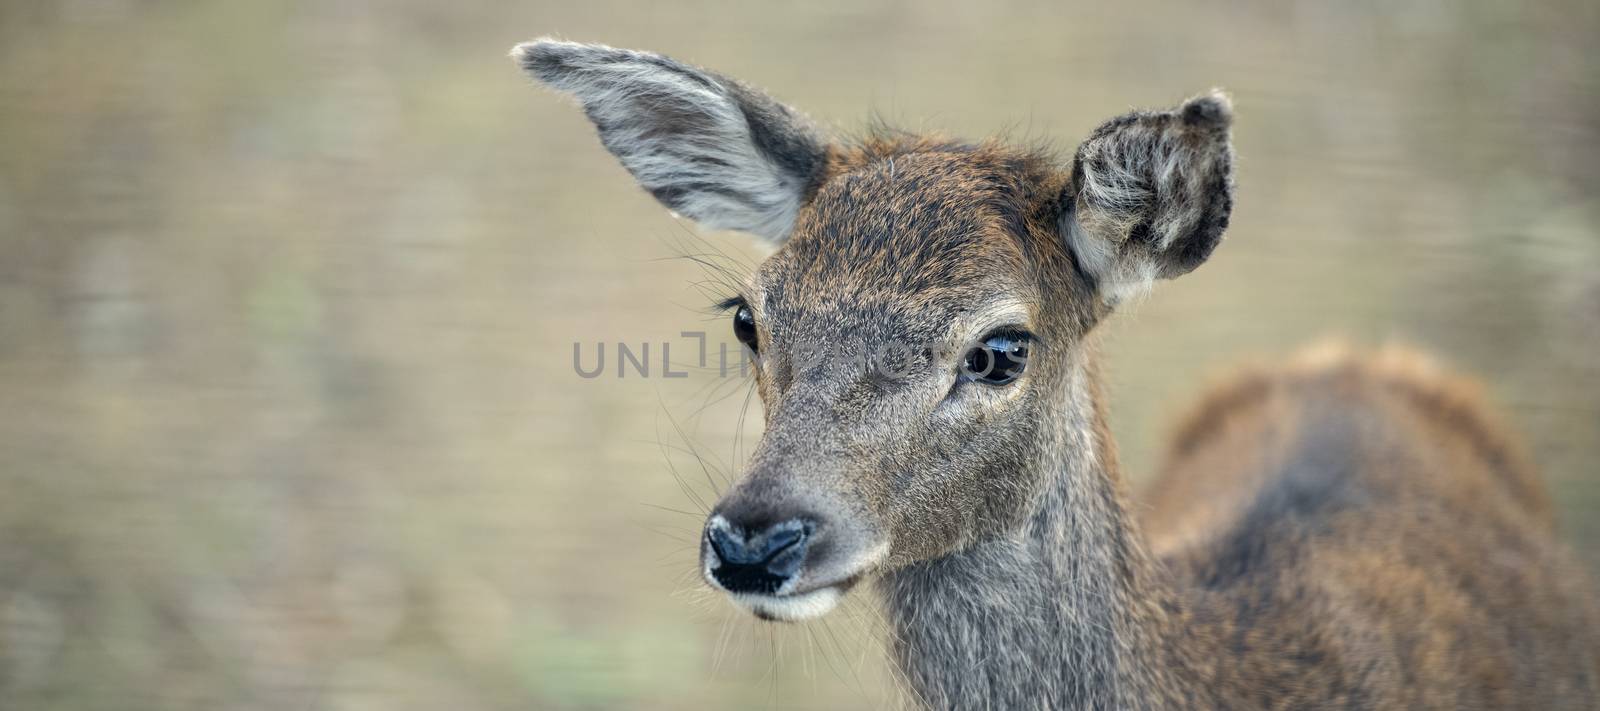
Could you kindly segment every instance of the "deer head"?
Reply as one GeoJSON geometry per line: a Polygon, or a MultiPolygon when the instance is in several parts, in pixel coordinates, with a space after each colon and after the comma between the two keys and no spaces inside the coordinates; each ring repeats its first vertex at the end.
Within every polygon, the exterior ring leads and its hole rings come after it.
{"type": "Polygon", "coordinates": [[[864,576],[943,556],[980,539],[1017,532],[1053,474],[1041,464],[1050,448],[1065,446],[1057,414],[1082,392],[1072,387],[1086,336],[1120,301],[1202,263],[1223,237],[1232,203],[1231,105],[1215,91],[1168,110],[1129,113],[1100,125],[1066,162],[1029,150],[891,133],[849,143],[832,141],[795,110],[735,80],[655,54],[542,39],[518,46],[512,54],[534,78],[575,98],[593,122],[604,145],[660,203],[706,227],[747,231],[777,245],[728,307],[736,336],[757,355],[756,383],[765,408],[766,431],[744,474],[714,508],[704,530],[700,556],[705,580],[764,618],[794,620],[823,615],[864,576]]]}

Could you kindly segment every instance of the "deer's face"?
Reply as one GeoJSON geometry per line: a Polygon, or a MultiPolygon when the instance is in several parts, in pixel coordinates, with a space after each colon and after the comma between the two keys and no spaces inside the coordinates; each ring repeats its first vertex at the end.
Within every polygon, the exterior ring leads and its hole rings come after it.
{"type": "Polygon", "coordinates": [[[705,579],[763,618],[793,620],[823,615],[864,575],[950,553],[974,541],[1015,531],[1045,481],[1039,464],[1080,341],[1115,301],[1157,279],[1185,273],[1204,259],[1219,240],[1231,205],[1230,110],[1220,94],[1193,99],[1175,111],[1126,115],[1103,125],[1065,165],[1022,151],[894,136],[848,147],[830,145],[794,111],[732,80],[652,54],[543,40],[519,47],[515,55],[537,78],[580,99],[605,144],[651,193],[673,210],[709,226],[748,230],[780,244],[727,307],[734,334],[757,354],[756,384],[765,406],[766,432],[743,476],[712,509],[700,544],[705,579]]]}
{"type": "Polygon", "coordinates": [[[995,150],[946,147],[885,157],[843,156],[800,213],[791,237],[760,267],[729,311],[736,335],[758,354],[756,376],[766,415],[766,431],[744,476],[712,510],[701,560],[707,580],[743,598],[757,614],[790,619],[819,611],[869,571],[939,555],[1011,523],[1035,488],[1036,424],[1051,399],[1054,355],[1074,347],[1094,298],[1058,241],[1040,241],[1035,233],[1055,230],[1031,181],[1050,182],[1049,174],[995,150]]]}

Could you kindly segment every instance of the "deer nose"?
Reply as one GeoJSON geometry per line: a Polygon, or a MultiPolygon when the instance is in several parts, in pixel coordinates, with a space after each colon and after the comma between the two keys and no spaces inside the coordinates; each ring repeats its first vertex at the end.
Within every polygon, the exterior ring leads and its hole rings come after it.
{"type": "Polygon", "coordinates": [[[719,514],[713,517],[707,526],[705,535],[709,545],[708,568],[715,581],[730,593],[776,594],[783,585],[798,574],[804,560],[807,546],[816,526],[808,519],[796,518],[765,526],[745,526],[732,523],[719,514]]]}

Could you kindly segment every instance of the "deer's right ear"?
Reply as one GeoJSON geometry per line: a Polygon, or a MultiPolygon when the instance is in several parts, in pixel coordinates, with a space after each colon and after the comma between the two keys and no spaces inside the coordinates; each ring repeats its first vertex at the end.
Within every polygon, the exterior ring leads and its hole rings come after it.
{"type": "Polygon", "coordinates": [[[804,116],[760,92],[732,80],[659,55],[604,46],[542,39],[516,46],[511,54],[527,72],[544,84],[575,97],[594,124],[602,142],[643,187],[671,210],[708,228],[742,230],[777,242],[787,237],[801,205],[815,189],[826,159],[826,146],[804,116]]]}
{"type": "Polygon", "coordinates": [[[1228,97],[1215,91],[1190,99],[1173,110],[1130,113],[1103,123],[1076,151],[1061,225],[1081,268],[1093,278],[1103,299],[1111,304],[1147,289],[1155,279],[1173,278],[1191,271],[1209,256],[1227,228],[1233,201],[1233,153],[1230,134],[1232,111],[1228,97]]]}

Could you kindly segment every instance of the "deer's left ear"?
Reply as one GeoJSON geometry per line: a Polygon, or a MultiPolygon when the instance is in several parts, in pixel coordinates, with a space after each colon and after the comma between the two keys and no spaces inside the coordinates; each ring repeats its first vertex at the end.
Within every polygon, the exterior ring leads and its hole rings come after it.
{"type": "Polygon", "coordinates": [[[655,54],[597,45],[542,39],[517,46],[512,53],[524,69],[542,83],[575,97],[595,126],[603,144],[653,197],[670,209],[709,228],[741,230],[778,242],[789,234],[801,205],[815,188],[826,159],[825,145],[804,116],[762,93],[726,77],[655,54]]]}
{"type": "Polygon", "coordinates": [[[1169,111],[1130,113],[1108,121],[1093,132],[1077,149],[1061,227],[1082,268],[1094,279],[1101,297],[1111,304],[1148,289],[1155,279],[1176,277],[1189,272],[1206,259],[1220,241],[1228,223],[1233,201],[1233,153],[1230,134],[1232,107],[1226,95],[1216,91],[1192,99],[1169,111]]]}

